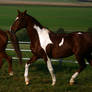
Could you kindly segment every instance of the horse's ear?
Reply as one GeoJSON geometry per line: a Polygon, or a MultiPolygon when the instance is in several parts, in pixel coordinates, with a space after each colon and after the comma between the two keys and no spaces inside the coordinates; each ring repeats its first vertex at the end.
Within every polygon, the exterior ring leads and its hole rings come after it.
{"type": "Polygon", "coordinates": [[[27,10],[25,10],[24,13],[25,15],[27,12],[27,10]]]}
{"type": "Polygon", "coordinates": [[[17,9],[18,14],[22,13],[20,11],[20,10],[17,9]]]}

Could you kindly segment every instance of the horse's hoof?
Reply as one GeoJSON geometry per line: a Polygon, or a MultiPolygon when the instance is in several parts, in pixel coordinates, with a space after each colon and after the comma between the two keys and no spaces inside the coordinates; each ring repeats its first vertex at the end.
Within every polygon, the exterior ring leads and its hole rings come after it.
{"type": "Polygon", "coordinates": [[[25,85],[29,85],[29,81],[24,82],[27,84],[25,85]]]}
{"type": "Polygon", "coordinates": [[[52,84],[53,87],[55,84],[52,84]]]}
{"type": "Polygon", "coordinates": [[[12,72],[10,72],[9,75],[12,76],[15,74],[12,72]]]}
{"type": "Polygon", "coordinates": [[[55,83],[56,82],[52,83],[52,86],[56,85],[55,84],[55,83]]]}
{"type": "Polygon", "coordinates": [[[74,83],[75,82],[70,82],[71,87],[74,83]]]}

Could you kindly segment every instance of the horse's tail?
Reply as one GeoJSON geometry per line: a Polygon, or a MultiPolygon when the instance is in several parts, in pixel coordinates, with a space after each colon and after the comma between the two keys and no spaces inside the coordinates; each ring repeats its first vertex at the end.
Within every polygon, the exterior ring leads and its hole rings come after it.
{"type": "Polygon", "coordinates": [[[13,46],[16,52],[17,56],[19,59],[20,64],[22,64],[22,54],[20,50],[19,43],[15,34],[13,34],[9,31],[5,31],[7,32],[13,46]]]}

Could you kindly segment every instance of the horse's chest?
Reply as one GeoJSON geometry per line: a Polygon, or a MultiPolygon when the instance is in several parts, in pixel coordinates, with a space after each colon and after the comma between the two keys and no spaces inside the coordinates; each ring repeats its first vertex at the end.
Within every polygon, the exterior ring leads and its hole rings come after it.
{"type": "Polygon", "coordinates": [[[53,44],[51,40],[50,39],[49,35],[47,31],[42,31],[44,32],[38,32],[40,43],[41,47],[45,50],[46,50],[46,46],[49,44],[53,44]]]}
{"type": "Polygon", "coordinates": [[[41,47],[46,51],[46,47],[48,44],[52,44],[52,40],[51,42],[49,35],[49,31],[45,28],[42,28],[42,29],[38,26],[34,25],[34,30],[35,28],[38,34],[39,39],[41,47]]]}

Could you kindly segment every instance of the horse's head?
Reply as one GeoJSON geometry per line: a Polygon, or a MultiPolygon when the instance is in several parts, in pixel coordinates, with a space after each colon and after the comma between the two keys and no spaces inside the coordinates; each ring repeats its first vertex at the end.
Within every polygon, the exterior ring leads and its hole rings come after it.
{"type": "Polygon", "coordinates": [[[23,12],[19,12],[21,11],[17,10],[18,14],[12,26],[11,27],[10,31],[13,33],[16,33],[16,31],[26,27],[26,25],[25,18],[27,10],[26,12],[26,10],[23,12]]]}

